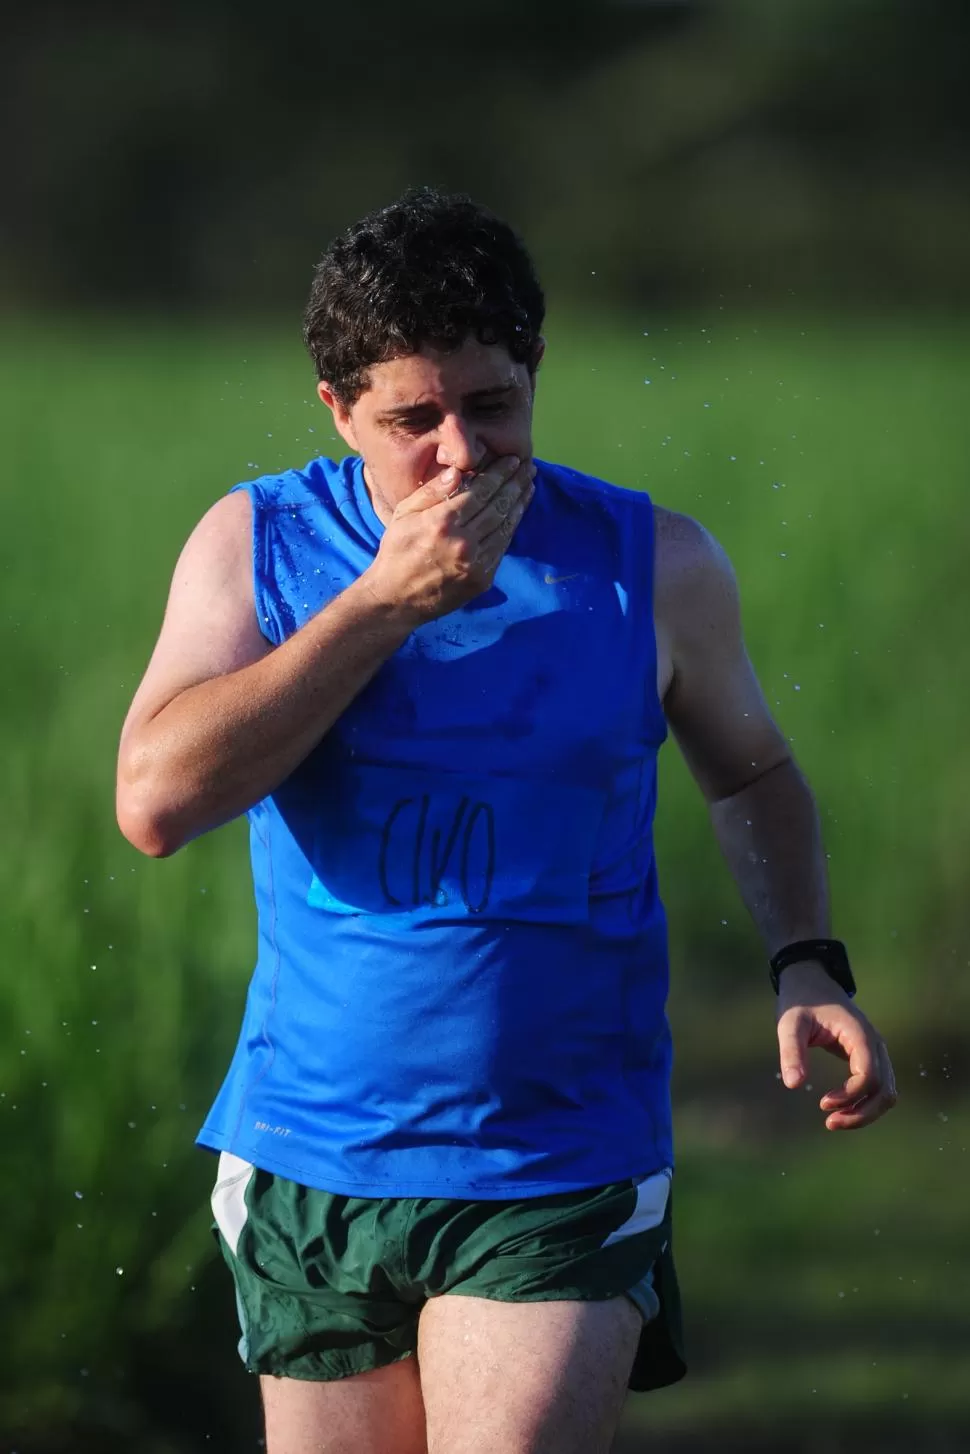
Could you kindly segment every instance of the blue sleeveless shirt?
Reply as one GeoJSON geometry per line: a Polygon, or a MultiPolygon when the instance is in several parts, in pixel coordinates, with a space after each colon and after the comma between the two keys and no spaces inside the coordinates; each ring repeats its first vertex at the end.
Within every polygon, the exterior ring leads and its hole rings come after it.
{"type": "MultiPolygon", "coordinates": [[[[235,1056],[198,1141],[307,1185],[352,1196],[496,1199],[555,1193],[648,1174],[671,1165],[667,938],[652,845],[657,753],[667,731],[657,693],[653,600],[653,512],[649,498],[539,461],[536,493],[489,590],[462,608],[415,630],[291,776],[249,812],[259,954],[235,1056]]],[[[252,503],[255,593],[261,629],[279,645],[369,567],[384,531],[368,497],[359,458],[325,461],[245,484],[252,503]]]]}

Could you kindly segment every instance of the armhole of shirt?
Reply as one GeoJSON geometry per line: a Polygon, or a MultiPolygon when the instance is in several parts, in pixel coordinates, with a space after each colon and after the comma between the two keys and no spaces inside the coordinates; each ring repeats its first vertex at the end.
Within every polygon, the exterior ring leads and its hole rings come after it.
{"type": "Polygon", "coordinates": [[[251,534],[251,550],[252,576],[257,624],[262,635],[275,647],[283,643],[285,637],[272,595],[266,588],[267,582],[273,580],[272,563],[272,549],[269,537],[269,514],[262,490],[256,480],[236,484],[228,493],[244,491],[249,495],[252,515],[251,534]]]}
{"type": "Polygon", "coordinates": [[[656,629],[655,586],[656,517],[652,498],[644,491],[639,498],[645,503],[643,529],[635,533],[642,543],[638,565],[638,574],[644,582],[643,601],[645,609],[649,611],[649,635],[646,644],[645,674],[648,678],[645,688],[649,707],[655,722],[658,743],[665,741],[667,734],[667,724],[659,694],[657,680],[659,654],[656,629]]]}

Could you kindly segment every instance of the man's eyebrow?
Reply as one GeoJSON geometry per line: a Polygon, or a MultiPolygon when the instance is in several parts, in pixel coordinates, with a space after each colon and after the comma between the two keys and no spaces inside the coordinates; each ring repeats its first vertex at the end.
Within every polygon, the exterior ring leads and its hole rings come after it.
{"type": "Polygon", "coordinates": [[[404,405],[393,406],[381,411],[377,418],[383,420],[391,420],[426,413],[432,410],[436,407],[431,400],[426,402],[404,405]]]}
{"type": "MultiPolygon", "coordinates": [[[[433,412],[438,406],[433,400],[427,400],[422,402],[393,406],[381,411],[378,417],[381,421],[394,421],[433,412]]],[[[480,400],[509,393],[516,388],[516,381],[512,379],[502,383],[471,391],[462,396],[463,401],[480,400]]]]}
{"type": "Polygon", "coordinates": [[[466,399],[478,399],[510,392],[516,388],[516,380],[511,379],[502,383],[471,391],[462,397],[466,399]]]}

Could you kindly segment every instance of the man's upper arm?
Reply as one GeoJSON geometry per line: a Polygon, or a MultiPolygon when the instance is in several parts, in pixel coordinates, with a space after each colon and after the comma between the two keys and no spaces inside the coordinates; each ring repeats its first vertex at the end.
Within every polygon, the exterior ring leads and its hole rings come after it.
{"type": "Polygon", "coordinates": [[[175,568],[162,627],[150,661],[127,716],[122,735],[122,750],[132,735],[186,689],[201,682],[236,671],[262,658],[273,648],[259,630],[254,595],[251,547],[252,509],[247,492],[239,490],[218,500],[196,526],[184,547],[175,568]]]}
{"type": "Polygon", "coordinates": [[[663,703],[669,725],[697,782],[710,802],[730,796],[791,757],[788,745],[770,712],[745,649],[736,580],[726,553],[707,531],[691,518],[660,509],[656,510],[656,558],[655,611],[658,631],[671,655],[672,675],[663,703]]]}

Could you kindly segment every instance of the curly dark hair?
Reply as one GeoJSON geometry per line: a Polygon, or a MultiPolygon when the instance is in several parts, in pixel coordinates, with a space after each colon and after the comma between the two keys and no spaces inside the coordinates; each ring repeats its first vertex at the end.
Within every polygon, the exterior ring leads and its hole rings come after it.
{"type": "Polygon", "coordinates": [[[503,343],[514,360],[535,367],[546,302],[527,249],[512,228],[463,194],[447,194],[425,187],[407,191],[399,200],[364,217],[333,241],[316,268],[304,320],[303,336],[320,380],[326,380],[339,400],[349,408],[364,390],[369,365],[418,352],[425,344],[447,351],[459,348],[470,335],[487,344],[503,343]]]}

